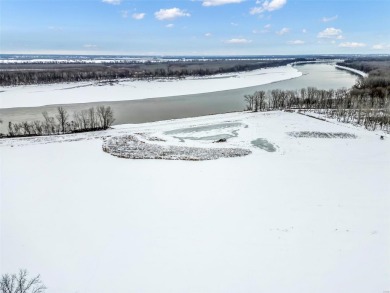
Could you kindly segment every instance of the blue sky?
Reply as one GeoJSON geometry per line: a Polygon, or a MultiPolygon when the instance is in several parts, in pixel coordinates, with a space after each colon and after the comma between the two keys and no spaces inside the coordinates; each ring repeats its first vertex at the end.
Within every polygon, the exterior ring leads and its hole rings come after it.
{"type": "Polygon", "coordinates": [[[390,0],[327,0],[323,1],[309,0],[180,0],[173,1],[167,0],[154,1],[150,0],[0,0],[0,53],[67,54],[125,54],[156,55],[266,55],[289,54],[325,54],[362,53],[385,54],[390,53],[390,0]]]}

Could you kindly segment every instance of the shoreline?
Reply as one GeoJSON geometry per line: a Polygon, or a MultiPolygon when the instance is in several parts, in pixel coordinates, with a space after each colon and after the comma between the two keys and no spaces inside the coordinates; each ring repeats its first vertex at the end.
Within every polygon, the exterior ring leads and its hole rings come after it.
{"type": "Polygon", "coordinates": [[[368,75],[368,74],[362,71],[357,70],[349,67],[339,65],[335,65],[335,68],[342,69],[340,70],[345,70],[353,73],[362,77],[367,77],[368,75]]]}
{"type": "Polygon", "coordinates": [[[253,86],[269,84],[275,82],[296,78],[302,76],[301,72],[291,66],[287,66],[275,67],[242,72],[213,75],[206,78],[200,78],[194,77],[175,80],[159,81],[147,81],[143,80],[129,81],[118,81],[111,85],[108,81],[103,85],[99,85],[99,82],[67,83],[44,85],[34,85],[10,87],[0,87],[0,109],[35,107],[50,105],[69,104],[139,100],[207,93],[244,88],[253,86]]]}
{"type": "MultiPolygon", "coordinates": [[[[258,90],[269,90],[280,88],[287,90],[292,89],[298,89],[309,86],[316,86],[323,89],[350,87],[356,82],[356,76],[346,71],[336,70],[334,66],[328,65],[304,65],[295,68],[302,72],[300,78],[289,78],[285,76],[283,81],[273,81],[263,85],[246,87],[242,82],[245,78],[237,78],[212,79],[197,81],[185,81],[184,85],[190,83],[212,85],[218,82],[230,86],[233,79],[240,83],[241,88],[230,90],[225,88],[220,91],[212,92],[209,86],[201,87],[209,91],[204,94],[179,95],[162,97],[162,91],[157,91],[153,98],[143,99],[119,100],[117,95],[111,95],[113,101],[76,101],[79,103],[63,104],[53,104],[46,106],[29,107],[20,103],[20,107],[8,108],[0,108],[0,115],[3,121],[0,125],[0,132],[7,133],[8,122],[19,123],[26,121],[42,120],[42,112],[46,112],[53,117],[57,114],[57,106],[63,106],[70,114],[96,106],[111,106],[115,114],[115,121],[114,125],[132,123],[140,123],[217,114],[245,110],[244,96],[253,93],[258,90]]],[[[86,97],[94,97],[95,93],[103,88],[114,93],[118,90],[125,93],[132,88],[119,85],[111,86],[107,85],[102,87],[94,86],[86,86],[69,90],[51,91],[55,94],[65,94],[83,91],[86,97]]],[[[167,86],[175,90],[175,94],[186,89],[181,86],[183,82],[151,82],[146,85],[167,86]]],[[[26,89],[14,93],[26,93],[23,97],[27,100],[34,97],[44,97],[52,92],[46,92],[38,91],[47,87],[35,87],[36,93],[31,94],[26,89]]],[[[266,75],[254,75],[249,78],[263,80],[266,75]]],[[[7,93],[0,93],[0,100],[7,93]]],[[[253,75],[253,71],[246,74],[253,75]]],[[[66,87],[72,87],[68,83],[66,87]]]]}

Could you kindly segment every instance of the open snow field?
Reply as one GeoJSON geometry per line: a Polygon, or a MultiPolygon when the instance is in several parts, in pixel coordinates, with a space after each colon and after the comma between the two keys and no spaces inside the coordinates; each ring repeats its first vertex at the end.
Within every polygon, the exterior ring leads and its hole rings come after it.
{"type": "Polygon", "coordinates": [[[14,272],[24,267],[32,274],[40,274],[50,293],[162,292],[173,293],[193,292],[298,293],[355,293],[382,292],[390,290],[390,136],[381,141],[377,134],[353,126],[325,122],[294,113],[270,112],[266,113],[236,113],[136,125],[122,125],[104,132],[40,138],[0,140],[1,177],[1,273],[14,272]],[[241,157],[202,161],[138,160],[119,158],[103,151],[101,146],[112,138],[131,134],[148,144],[204,148],[237,148],[250,150],[251,154],[241,157]],[[228,138],[226,143],[212,143],[220,138],[228,138]]]}
{"type": "Polygon", "coordinates": [[[178,80],[160,79],[159,82],[143,80],[124,80],[110,84],[107,82],[87,82],[21,86],[13,87],[0,87],[0,108],[29,107],[34,107],[46,105],[82,103],[105,101],[138,100],[142,99],[163,97],[185,95],[236,89],[266,84],[298,77],[303,74],[291,66],[283,66],[256,70],[245,72],[221,74],[201,78],[189,77],[178,80]]]}

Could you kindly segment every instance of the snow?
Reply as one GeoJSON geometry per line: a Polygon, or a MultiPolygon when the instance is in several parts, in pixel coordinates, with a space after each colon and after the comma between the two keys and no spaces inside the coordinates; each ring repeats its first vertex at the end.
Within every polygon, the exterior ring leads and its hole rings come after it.
{"type": "Polygon", "coordinates": [[[338,68],[352,72],[357,74],[361,76],[362,77],[367,77],[368,75],[368,74],[362,71],[348,67],[345,66],[335,65],[336,68],[338,68]]]}
{"type": "Polygon", "coordinates": [[[388,215],[390,204],[390,136],[381,141],[377,134],[354,126],[327,122],[294,113],[268,112],[264,113],[236,113],[134,125],[122,125],[103,132],[37,138],[0,140],[1,177],[1,273],[12,272],[24,267],[32,274],[40,274],[50,293],[162,292],[224,292],[316,293],[343,292],[364,293],[390,291],[390,221],[388,215]],[[102,151],[103,139],[138,133],[158,144],[210,148],[243,148],[253,151],[249,156],[203,161],[133,160],[114,157],[102,151]],[[291,137],[288,132],[333,133],[347,133],[357,137],[291,137]],[[226,143],[214,144],[202,136],[230,134],[234,131],[238,135],[229,137],[226,143]],[[260,139],[277,147],[273,153],[254,146],[251,142],[260,139]],[[220,127],[227,124],[235,127],[220,127]]]}
{"type": "MultiPolygon", "coordinates": [[[[68,58],[64,59],[42,58],[24,59],[20,59],[14,58],[16,59],[0,59],[0,64],[95,64],[118,63],[123,63],[128,62],[137,63],[156,62],[153,58],[148,59],[146,58],[125,58],[103,59],[88,59],[76,58],[72,59],[68,58]]],[[[159,59],[157,62],[162,62],[159,59]]]]}
{"type": "Polygon", "coordinates": [[[34,85],[11,87],[0,87],[0,108],[27,107],[33,107],[47,105],[80,103],[127,100],[134,100],[194,94],[235,89],[266,84],[278,81],[290,79],[298,77],[303,74],[291,66],[268,68],[245,72],[221,74],[202,78],[198,77],[189,77],[179,80],[161,79],[157,81],[139,80],[123,80],[118,83],[85,82],[73,83],[66,83],[42,85],[34,85]]]}

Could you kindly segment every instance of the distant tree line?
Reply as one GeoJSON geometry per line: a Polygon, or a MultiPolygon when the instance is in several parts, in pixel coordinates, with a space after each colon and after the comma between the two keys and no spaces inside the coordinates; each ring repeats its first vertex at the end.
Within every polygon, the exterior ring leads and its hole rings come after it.
{"type": "Polygon", "coordinates": [[[72,116],[61,106],[57,108],[57,114],[53,116],[49,116],[48,112],[43,112],[43,121],[39,120],[33,121],[25,121],[18,123],[9,122],[8,127],[8,137],[38,136],[45,135],[65,134],[100,130],[104,130],[110,127],[115,120],[113,111],[110,106],[106,107],[104,106],[92,107],[85,110],[74,112],[72,116]]]}
{"type": "Polygon", "coordinates": [[[374,56],[376,57],[355,58],[349,59],[342,62],[336,63],[339,65],[348,67],[362,71],[369,74],[370,78],[381,77],[390,77],[390,56],[374,56]]]}
{"type": "Polygon", "coordinates": [[[386,131],[390,131],[390,78],[377,79],[377,78],[368,77],[360,79],[352,89],[322,90],[312,87],[304,88],[300,90],[284,90],[258,91],[251,95],[245,95],[246,106],[246,110],[257,112],[257,111],[280,110],[292,110],[296,109],[306,111],[311,111],[322,114],[328,117],[337,119],[339,121],[361,125],[370,130],[381,129],[386,131]]]}
{"type": "Polygon", "coordinates": [[[0,71],[0,86],[7,86],[37,84],[42,84],[68,82],[111,80],[130,78],[139,79],[162,78],[181,78],[187,76],[204,76],[223,73],[232,72],[246,71],[270,67],[283,66],[302,59],[286,60],[252,61],[247,63],[239,62],[230,62],[214,61],[198,63],[184,62],[167,62],[163,64],[141,64],[143,65],[125,64],[121,65],[108,63],[109,64],[90,65],[80,64],[78,66],[69,67],[65,64],[53,68],[51,64],[41,64],[42,68],[38,67],[34,67],[27,69],[16,67],[10,70],[4,69],[0,71]]]}

